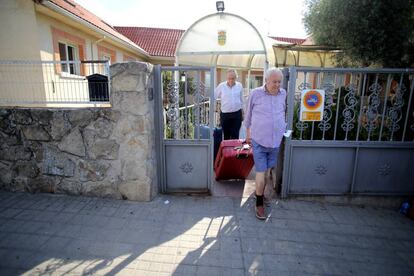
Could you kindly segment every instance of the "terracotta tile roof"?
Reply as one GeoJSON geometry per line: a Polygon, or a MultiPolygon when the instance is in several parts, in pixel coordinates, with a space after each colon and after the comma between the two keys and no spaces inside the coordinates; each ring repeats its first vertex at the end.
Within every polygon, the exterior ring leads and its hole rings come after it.
{"type": "Polygon", "coordinates": [[[115,26],[114,28],[121,33],[130,39],[146,51],[152,56],[173,57],[175,56],[176,47],[182,35],[186,31],[175,29],[158,28],[138,27],[121,27],[115,26]]]}
{"type": "Polygon", "coordinates": [[[140,47],[126,37],[115,30],[115,28],[110,25],[91,12],[87,10],[75,2],[71,0],[48,0],[58,6],[73,14],[82,19],[104,31],[114,36],[135,47],[140,47]]]}
{"type": "Polygon", "coordinates": [[[268,36],[271,38],[275,40],[281,41],[294,44],[298,44],[299,45],[303,43],[306,39],[295,38],[281,37],[276,37],[268,36]]]}

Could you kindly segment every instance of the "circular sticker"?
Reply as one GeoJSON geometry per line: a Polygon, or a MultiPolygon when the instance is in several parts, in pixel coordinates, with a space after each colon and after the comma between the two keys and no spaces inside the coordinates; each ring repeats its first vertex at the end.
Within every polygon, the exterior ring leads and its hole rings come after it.
{"type": "Polygon", "coordinates": [[[322,102],[322,98],[320,93],[316,91],[312,90],[307,92],[306,92],[303,98],[303,103],[306,108],[310,110],[314,110],[319,108],[322,102]]]}

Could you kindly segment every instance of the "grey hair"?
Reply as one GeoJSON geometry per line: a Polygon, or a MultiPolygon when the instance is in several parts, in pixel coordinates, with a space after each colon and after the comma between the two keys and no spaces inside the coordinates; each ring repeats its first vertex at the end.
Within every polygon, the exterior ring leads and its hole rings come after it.
{"type": "Polygon", "coordinates": [[[283,80],[283,74],[281,70],[277,68],[273,67],[268,69],[267,69],[265,73],[265,80],[266,80],[273,74],[279,74],[282,78],[282,82],[283,80]]]}
{"type": "Polygon", "coordinates": [[[229,69],[228,71],[227,69],[227,74],[232,73],[235,75],[235,76],[237,80],[238,76],[237,71],[233,69],[229,69]]]}

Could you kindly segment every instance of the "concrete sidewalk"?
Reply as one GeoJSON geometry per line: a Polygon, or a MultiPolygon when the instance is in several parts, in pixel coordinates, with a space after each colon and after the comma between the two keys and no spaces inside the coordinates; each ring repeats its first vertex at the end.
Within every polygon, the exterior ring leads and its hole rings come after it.
{"type": "Polygon", "coordinates": [[[273,201],[269,207],[270,215],[267,221],[258,221],[253,214],[253,200],[249,198],[160,196],[150,203],[144,203],[58,195],[9,193],[0,192],[0,275],[89,274],[160,275],[287,275],[319,274],[326,275],[414,275],[414,221],[399,215],[397,211],[332,205],[297,201],[273,201]]]}

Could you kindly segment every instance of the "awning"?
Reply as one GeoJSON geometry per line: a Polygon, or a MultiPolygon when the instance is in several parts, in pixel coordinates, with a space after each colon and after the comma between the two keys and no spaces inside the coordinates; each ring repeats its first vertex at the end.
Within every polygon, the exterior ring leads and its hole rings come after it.
{"type": "Polygon", "coordinates": [[[222,12],[218,12],[204,17],[192,24],[183,35],[177,46],[176,55],[176,65],[191,65],[208,66],[243,69],[260,69],[267,68],[269,63],[274,65],[274,55],[271,40],[269,39],[264,40],[256,28],[249,22],[245,19],[237,15],[222,12]]]}

